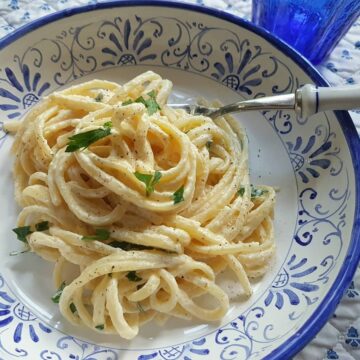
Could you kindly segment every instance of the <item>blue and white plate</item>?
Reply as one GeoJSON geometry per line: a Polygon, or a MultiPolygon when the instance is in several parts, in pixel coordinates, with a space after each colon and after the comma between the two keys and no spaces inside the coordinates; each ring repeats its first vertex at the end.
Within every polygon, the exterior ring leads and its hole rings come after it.
{"type": "MultiPolygon", "coordinates": [[[[103,359],[173,360],[289,358],[302,348],[317,333],[336,307],[354,272],[360,255],[359,230],[359,139],[347,112],[319,114],[307,120],[300,120],[288,111],[269,111],[262,113],[244,113],[238,116],[249,135],[252,182],[279,186],[275,217],[277,257],[266,276],[254,284],[254,295],[246,302],[233,301],[230,310],[220,323],[171,321],[161,328],[152,323],[144,327],[137,338],[130,342],[121,340],[117,337],[101,336],[82,327],[74,327],[62,319],[57,306],[49,300],[54,291],[52,280],[52,266],[32,253],[10,257],[8,253],[21,247],[11,230],[15,226],[18,209],[14,200],[11,173],[12,158],[10,151],[12,140],[0,127],[0,204],[0,359],[80,360],[103,359]]],[[[287,46],[267,33],[240,19],[224,13],[195,6],[164,2],[130,1],[92,5],[51,15],[20,29],[0,42],[0,124],[9,119],[18,119],[43,96],[57,89],[94,78],[100,78],[122,82],[150,68],[174,82],[174,101],[191,101],[199,95],[209,99],[218,98],[224,103],[266,95],[288,93],[305,83],[326,84],[313,67],[287,46]]]]}

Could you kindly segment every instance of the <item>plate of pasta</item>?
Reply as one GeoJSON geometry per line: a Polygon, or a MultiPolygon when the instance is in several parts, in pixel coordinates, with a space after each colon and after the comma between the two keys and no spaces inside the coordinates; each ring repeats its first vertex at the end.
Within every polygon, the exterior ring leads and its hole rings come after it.
{"type": "Polygon", "coordinates": [[[359,203],[358,137],[347,112],[317,114],[309,119],[299,119],[290,110],[244,113],[212,119],[171,107],[177,103],[219,104],[268,95],[292,92],[303,83],[325,84],[324,80],[301,56],[274,37],[242,20],[218,11],[173,2],[110,2],[60,12],[28,25],[1,41],[0,98],[1,219],[0,312],[0,353],[2,358],[57,359],[264,359],[282,359],[291,357],[310,341],[334,310],[356,267],[359,257],[358,231],[359,203]]]}

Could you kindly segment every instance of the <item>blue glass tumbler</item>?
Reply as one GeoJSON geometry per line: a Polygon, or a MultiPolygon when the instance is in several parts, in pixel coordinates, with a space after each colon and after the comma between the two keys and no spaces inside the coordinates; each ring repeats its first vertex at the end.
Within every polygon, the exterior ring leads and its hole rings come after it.
{"type": "Polygon", "coordinates": [[[279,37],[296,49],[314,64],[318,64],[324,60],[334,48],[359,16],[360,14],[360,0],[253,0],[252,21],[256,24],[263,27],[279,37]]]}

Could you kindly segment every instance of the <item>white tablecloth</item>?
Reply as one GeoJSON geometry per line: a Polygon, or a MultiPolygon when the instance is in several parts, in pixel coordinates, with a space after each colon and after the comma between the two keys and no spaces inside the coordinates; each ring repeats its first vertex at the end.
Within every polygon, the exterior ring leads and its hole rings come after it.
{"type": "MultiPolygon", "coordinates": [[[[343,360],[360,360],[360,267],[357,272],[349,288],[346,292],[334,315],[311,343],[306,346],[301,353],[296,356],[296,360],[338,359],[343,360]]],[[[360,84],[360,19],[359,19],[325,62],[317,67],[326,79],[334,86],[360,84]]],[[[0,38],[10,33],[23,24],[48,14],[62,9],[85,4],[93,4],[98,0],[0,0],[0,38]]],[[[192,2],[213,7],[233,13],[250,20],[251,8],[251,0],[197,0],[192,2]]],[[[360,134],[360,109],[350,113],[360,134]]]]}

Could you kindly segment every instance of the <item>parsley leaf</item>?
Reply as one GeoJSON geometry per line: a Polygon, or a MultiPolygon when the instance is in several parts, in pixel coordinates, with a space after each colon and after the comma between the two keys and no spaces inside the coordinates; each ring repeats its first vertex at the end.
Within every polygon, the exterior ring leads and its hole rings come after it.
{"type": "Polygon", "coordinates": [[[74,135],[69,137],[69,141],[67,146],[64,152],[74,152],[80,149],[85,149],[97,141],[111,134],[111,122],[105,123],[103,128],[96,129],[74,135]]]}
{"type": "Polygon", "coordinates": [[[121,105],[124,106],[128,105],[133,103],[133,100],[129,99],[123,102],[122,103],[121,105]]]}
{"type": "Polygon", "coordinates": [[[49,229],[49,223],[48,221],[45,221],[35,224],[35,227],[36,231],[44,231],[49,229]]]}
{"type": "Polygon", "coordinates": [[[207,141],[206,144],[207,149],[210,150],[211,146],[213,142],[211,141],[207,141]]]}
{"type": "Polygon", "coordinates": [[[104,324],[101,324],[94,327],[99,330],[104,330],[104,324]]]}
{"type": "Polygon", "coordinates": [[[136,272],[137,271],[131,271],[127,273],[126,277],[127,277],[129,281],[137,282],[142,280],[142,278],[137,275],[136,272]]]}
{"type": "Polygon", "coordinates": [[[157,184],[160,180],[162,176],[161,172],[157,171],[155,171],[153,181],[153,185],[157,184]]]}
{"type": "Polygon", "coordinates": [[[64,289],[66,285],[65,280],[60,286],[59,288],[51,298],[51,300],[55,303],[59,303],[60,299],[61,296],[64,289]]]}
{"type": "MultiPolygon", "coordinates": [[[[22,226],[24,227],[20,227],[12,229],[13,232],[16,233],[17,237],[17,239],[25,243],[27,243],[27,239],[26,237],[32,233],[31,228],[31,226],[22,226]]],[[[48,221],[45,221],[35,224],[35,227],[36,231],[44,231],[49,229],[49,223],[48,221]]]]}
{"type": "Polygon", "coordinates": [[[125,251],[136,250],[150,250],[155,249],[152,247],[139,244],[135,244],[123,241],[113,241],[108,244],[108,245],[113,247],[116,248],[120,248],[125,251]]]}
{"type": "Polygon", "coordinates": [[[104,229],[95,229],[95,235],[89,236],[83,236],[81,240],[88,241],[98,240],[101,241],[108,240],[110,236],[110,232],[108,230],[104,229]]]}
{"type": "Polygon", "coordinates": [[[263,195],[269,191],[266,190],[257,188],[252,185],[251,186],[251,200],[252,200],[263,195]]]}
{"type": "Polygon", "coordinates": [[[98,92],[98,94],[95,98],[94,100],[97,102],[102,102],[104,95],[104,94],[100,92],[99,94],[98,92]]]}
{"type": "Polygon", "coordinates": [[[151,188],[151,184],[153,177],[153,175],[149,174],[143,174],[139,172],[135,172],[134,174],[137,179],[142,182],[146,185],[146,195],[148,196],[150,193],[151,188]]]}
{"type": "Polygon", "coordinates": [[[107,245],[111,246],[115,248],[120,248],[125,251],[147,250],[156,250],[165,252],[169,254],[176,254],[176,252],[174,252],[160,248],[155,248],[155,247],[138,244],[129,243],[124,241],[113,241],[107,244],[107,245]]]}
{"type": "Polygon", "coordinates": [[[156,172],[152,175],[148,174],[144,174],[137,172],[134,173],[135,177],[140,181],[144,183],[146,187],[146,196],[148,196],[152,193],[154,192],[154,187],[160,180],[162,175],[161,172],[157,171],[154,171],[156,172]]]}
{"type": "Polygon", "coordinates": [[[150,98],[146,99],[142,96],[139,97],[133,101],[134,100],[129,99],[123,102],[122,101],[122,106],[128,105],[134,102],[136,103],[140,103],[144,104],[147,109],[148,114],[151,115],[161,109],[159,105],[156,100],[156,92],[153,90],[147,94],[150,98]]]}
{"type": "Polygon", "coordinates": [[[27,243],[27,241],[26,236],[32,233],[31,229],[30,231],[30,226],[22,226],[24,227],[20,227],[12,229],[13,232],[17,235],[17,239],[25,243],[27,243]]]}
{"type": "Polygon", "coordinates": [[[142,97],[144,96],[139,96],[138,98],[133,101],[136,103],[141,103],[146,106],[146,102],[144,98],[142,97]]]}
{"type": "Polygon", "coordinates": [[[156,94],[155,90],[151,90],[153,91],[150,91],[147,95],[151,98],[156,99],[156,94]]]}
{"type": "Polygon", "coordinates": [[[180,203],[180,202],[184,201],[184,195],[183,197],[184,191],[184,186],[182,186],[175,192],[174,192],[173,196],[174,204],[180,203]]]}
{"type": "Polygon", "coordinates": [[[237,191],[237,195],[241,196],[242,198],[245,192],[245,187],[239,187],[241,188],[237,191]]]}
{"type": "Polygon", "coordinates": [[[70,309],[73,314],[77,311],[76,307],[74,303],[71,303],[69,307],[70,307],[70,309]]]}
{"type": "Polygon", "coordinates": [[[155,113],[159,110],[161,110],[160,106],[159,105],[156,101],[156,94],[154,90],[147,94],[149,97],[149,99],[144,102],[146,102],[145,105],[147,108],[149,116],[155,113]]]}

